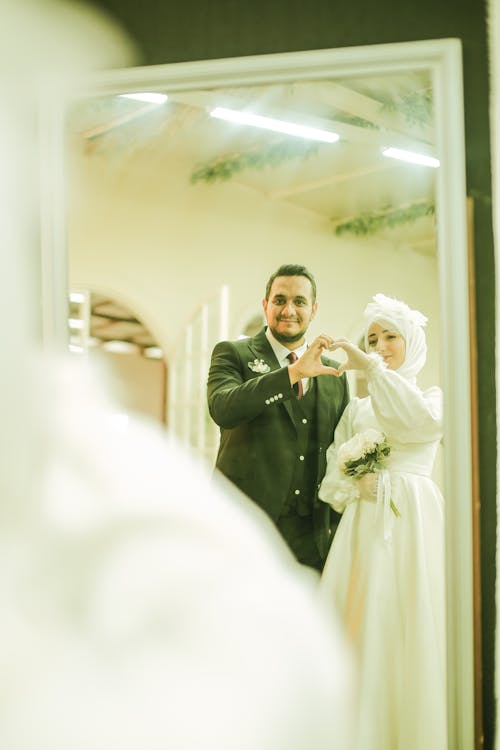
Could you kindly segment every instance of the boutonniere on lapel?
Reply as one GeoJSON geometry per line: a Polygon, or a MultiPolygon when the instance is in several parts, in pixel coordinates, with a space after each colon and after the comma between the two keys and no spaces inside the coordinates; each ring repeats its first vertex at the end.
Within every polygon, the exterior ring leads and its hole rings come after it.
{"type": "Polygon", "coordinates": [[[248,366],[252,371],[260,374],[264,374],[270,371],[270,367],[263,359],[259,359],[255,358],[252,362],[248,362],[248,366]]]}

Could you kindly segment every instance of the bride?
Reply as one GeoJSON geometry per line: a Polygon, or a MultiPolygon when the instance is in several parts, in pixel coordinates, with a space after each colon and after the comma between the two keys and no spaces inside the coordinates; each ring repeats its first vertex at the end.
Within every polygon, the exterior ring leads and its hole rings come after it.
{"type": "Polygon", "coordinates": [[[443,497],[430,476],[442,432],[442,393],[437,386],[422,392],[416,384],[416,377],[426,360],[425,317],[402,302],[377,293],[365,311],[365,343],[368,354],[344,339],[336,339],[330,349],[343,348],[348,360],[338,368],[338,375],[349,368],[365,371],[369,397],[352,399],[337,426],[334,443],[329,447],[327,471],[319,489],[320,498],[342,514],[320,582],[321,594],[340,615],[357,654],[359,674],[358,750],[446,750],[444,535],[443,497]]]}

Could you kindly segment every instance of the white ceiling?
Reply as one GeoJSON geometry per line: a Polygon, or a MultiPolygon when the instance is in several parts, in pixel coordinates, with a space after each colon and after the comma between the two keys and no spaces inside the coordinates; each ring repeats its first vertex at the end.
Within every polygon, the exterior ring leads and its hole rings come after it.
{"type": "MultiPolygon", "coordinates": [[[[341,81],[323,80],[273,85],[170,93],[167,103],[158,106],[116,96],[102,97],[81,101],[71,109],[67,120],[69,136],[81,146],[90,159],[94,155],[124,158],[140,150],[142,169],[154,171],[174,157],[191,165],[191,174],[203,168],[261,158],[265,164],[260,169],[252,166],[236,171],[230,178],[232,182],[263,194],[273,201],[282,201],[318,215],[331,225],[332,234],[347,222],[398,210],[408,212],[418,204],[434,204],[436,170],[387,158],[381,154],[382,146],[393,146],[435,155],[431,84],[424,72],[341,81]],[[215,106],[244,109],[268,116],[332,130],[340,135],[340,140],[332,144],[321,144],[212,118],[208,112],[215,106]],[[301,149],[296,155],[272,164],[269,160],[269,149],[301,149]]],[[[434,217],[432,213],[424,217],[380,229],[376,237],[407,245],[419,253],[432,254],[436,248],[434,217]]],[[[138,341],[149,338],[147,331],[136,330],[139,321],[127,321],[124,313],[122,322],[126,329],[122,337],[115,320],[93,316],[92,335],[108,339],[111,335],[138,341]]]]}
{"type": "MultiPolygon", "coordinates": [[[[332,222],[332,232],[340,224],[366,213],[378,214],[397,209],[406,209],[418,203],[434,202],[435,170],[387,158],[381,154],[382,147],[389,145],[435,155],[432,110],[432,92],[426,72],[351,80],[309,82],[173,93],[164,105],[152,105],[116,96],[91,99],[79,103],[72,111],[68,121],[70,132],[80,138],[88,154],[121,152],[141,149],[143,157],[152,169],[173,155],[191,163],[193,171],[208,164],[263,154],[271,147],[283,144],[297,148],[313,148],[315,152],[258,169],[249,167],[232,176],[233,181],[264,194],[273,200],[284,201],[318,214],[332,222]],[[337,143],[316,145],[299,139],[211,118],[208,111],[216,106],[244,109],[269,116],[333,130],[341,136],[337,143]]],[[[432,216],[378,233],[386,238],[406,242],[422,252],[435,252],[434,221],[432,216]]]]}

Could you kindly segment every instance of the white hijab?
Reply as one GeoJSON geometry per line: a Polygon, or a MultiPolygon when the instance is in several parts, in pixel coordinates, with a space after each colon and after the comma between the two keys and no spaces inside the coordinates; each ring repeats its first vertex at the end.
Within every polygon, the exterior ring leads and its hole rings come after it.
{"type": "Polygon", "coordinates": [[[417,310],[412,310],[406,303],[379,293],[373,296],[373,301],[368,304],[364,311],[365,327],[365,345],[368,352],[368,328],[373,323],[386,323],[391,330],[395,330],[403,336],[406,346],[405,358],[403,363],[396,371],[402,376],[414,382],[417,374],[422,368],[426,362],[427,345],[423,328],[427,322],[427,318],[417,310]]]}

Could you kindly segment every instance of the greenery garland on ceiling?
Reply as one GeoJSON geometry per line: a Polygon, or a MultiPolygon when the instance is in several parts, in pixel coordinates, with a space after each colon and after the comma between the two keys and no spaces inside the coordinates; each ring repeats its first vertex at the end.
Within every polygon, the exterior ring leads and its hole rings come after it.
{"type": "Polygon", "coordinates": [[[383,229],[390,229],[408,223],[413,222],[422,217],[427,216],[431,216],[435,214],[435,204],[430,202],[419,202],[405,208],[392,209],[382,212],[363,213],[358,216],[339,224],[335,228],[335,234],[339,236],[344,234],[351,233],[358,236],[362,235],[364,236],[374,234],[383,229]]]}
{"type": "Polygon", "coordinates": [[[263,148],[241,153],[227,157],[218,158],[196,169],[191,176],[191,184],[203,181],[210,183],[228,180],[238,173],[248,168],[261,169],[276,166],[285,161],[295,158],[305,159],[316,154],[321,144],[299,139],[292,139],[272,144],[263,148]]]}
{"type": "Polygon", "coordinates": [[[353,116],[346,114],[334,113],[331,118],[332,120],[350,125],[352,125],[356,127],[360,127],[365,129],[380,130],[380,126],[367,119],[357,116],[353,116]]]}
{"type": "Polygon", "coordinates": [[[387,100],[382,103],[382,110],[386,112],[399,113],[410,125],[428,126],[432,123],[433,113],[433,104],[431,90],[421,90],[412,92],[399,96],[395,99],[387,100]]]}

